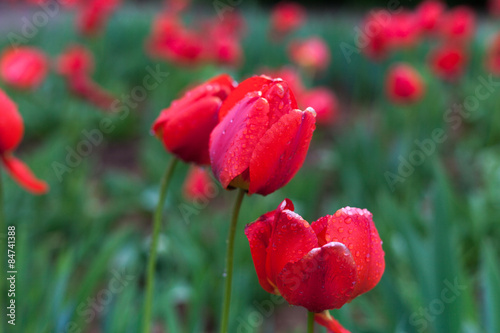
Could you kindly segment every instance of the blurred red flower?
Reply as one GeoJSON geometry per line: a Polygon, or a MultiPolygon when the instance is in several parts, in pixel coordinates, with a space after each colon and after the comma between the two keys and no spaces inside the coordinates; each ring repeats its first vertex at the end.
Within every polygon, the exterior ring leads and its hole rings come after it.
{"type": "Polygon", "coordinates": [[[169,108],[163,110],[154,123],[152,129],[158,138],[162,140],[164,145],[167,150],[181,159],[186,162],[190,162],[202,165],[210,164],[208,148],[210,134],[219,121],[219,111],[223,102],[235,87],[235,83],[232,78],[225,74],[223,74],[212,79],[188,91],[179,99],[172,102],[169,108]]]}
{"type": "Polygon", "coordinates": [[[305,159],[315,126],[315,111],[309,108],[304,111],[298,110],[295,98],[287,83],[280,79],[274,79],[264,76],[250,78],[244,81],[234,90],[221,107],[219,117],[221,121],[212,132],[210,139],[210,156],[213,173],[225,189],[237,187],[248,190],[249,194],[257,193],[263,195],[269,194],[286,185],[301,167],[305,159]]]}
{"type": "Polygon", "coordinates": [[[175,17],[168,15],[161,15],[154,21],[152,33],[147,43],[148,52],[154,57],[163,58],[178,63],[186,65],[198,63],[206,59],[205,48],[205,39],[193,30],[189,30],[183,26],[181,22],[175,17]]]}
{"type": "Polygon", "coordinates": [[[429,57],[430,67],[435,75],[446,80],[453,81],[459,78],[464,72],[467,61],[467,56],[463,47],[450,44],[444,44],[431,52],[429,57]]]}
{"type": "Polygon", "coordinates": [[[471,8],[464,6],[459,6],[449,11],[449,12],[444,15],[441,21],[440,27],[440,31],[443,37],[455,43],[458,42],[466,42],[472,39],[475,33],[476,27],[476,17],[474,12],[471,8]]]}
{"type": "Polygon", "coordinates": [[[393,66],[390,69],[386,79],[386,93],[391,101],[398,104],[410,104],[419,101],[423,96],[425,88],[423,80],[418,71],[408,64],[401,63],[393,66]]]}
{"type": "Polygon", "coordinates": [[[7,84],[18,89],[33,89],[38,87],[46,77],[48,69],[48,61],[44,53],[38,49],[31,47],[20,47],[16,48],[10,48],[4,51],[0,58],[0,74],[3,81],[7,84]]]}
{"type": "Polygon", "coordinates": [[[72,45],[67,48],[56,60],[56,71],[61,75],[66,77],[70,77],[80,75],[84,75],[86,76],[91,75],[94,69],[94,59],[92,53],[87,49],[83,46],[79,45],[72,45]]]}
{"type": "Polygon", "coordinates": [[[91,52],[83,46],[78,45],[74,45],[69,47],[57,58],[55,66],[58,73],[66,79],[69,88],[72,93],[97,107],[107,111],[112,110],[112,105],[117,99],[98,84],[92,80],[91,75],[94,69],[94,58],[91,52]]]}
{"type": "Polygon", "coordinates": [[[11,176],[24,188],[28,191],[34,194],[42,194],[48,192],[48,185],[44,182],[36,178],[30,169],[21,161],[13,156],[12,152],[17,148],[21,141],[24,133],[24,124],[21,116],[18,111],[16,104],[0,89],[0,158],[4,166],[11,176]]]}
{"type": "Polygon", "coordinates": [[[286,66],[275,70],[265,69],[264,68],[261,72],[266,74],[267,76],[277,78],[283,79],[288,85],[290,90],[297,96],[301,95],[305,90],[304,85],[302,81],[302,78],[296,69],[286,66]]]}
{"type": "Polygon", "coordinates": [[[102,32],[103,29],[109,18],[112,14],[121,4],[121,0],[88,0],[90,1],[81,2],[82,7],[79,7],[76,22],[78,31],[83,35],[89,37],[94,36],[102,32]]]}
{"type": "MultiPolygon", "coordinates": [[[[308,311],[319,313],[331,309],[338,309],[358,296],[374,288],[378,283],[384,271],[385,263],[381,240],[372,218],[372,214],[365,209],[346,207],[339,210],[333,215],[327,215],[310,224],[294,211],[293,203],[286,198],[274,211],[266,213],[244,229],[249,242],[252,257],[260,285],[268,292],[282,296],[290,304],[305,307],[308,311]]],[[[316,319],[324,326],[329,320],[325,314],[316,319]]]]}
{"type": "Polygon", "coordinates": [[[408,11],[401,11],[392,15],[390,22],[385,29],[385,34],[389,44],[390,48],[397,49],[412,47],[416,45],[419,41],[421,33],[418,17],[415,13],[408,11]]]}
{"type": "Polygon", "coordinates": [[[306,10],[300,5],[296,3],[290,2],[281,2],[274,7],[271,14],[271,27],[273,31],[279,35],[284,35],[293,31],[299,28],[305,22],[306,16],[306,10]]]}
{"type": "Polygon", "coordinates": [[[419,4],[416,10],[416,15],[417,15],[420,27],[424,32],[430,33],[434,33],[439,26],[439,23],[446,9],[446,5],[439,0],[426,0],[419,4]]]}
{"type": "Polygon", "coordinates": [[[493,74],[497,76],[500,76],[500,33],[497,33],[492,40],[488,48],[486,56],[486,63],[485,65],[487,70],[493,74]]]}
{"type": "Polygon", "coordinates": [[[292,41],[289,48],[289,54],[291,61],[299,66],[310,70],[317,71],[326,69],[330,62],[330,51],[325,41],[319,37],[310,37],[309,39],[292,41]]]}
{"type": "Polygon", "coordinates": [[[338,118],[339,114],[338,105],[338,101],[336,95],[330,89],[323,87],[318,87],[307,91],[303,93],[297,97],[299,105],[313,108],[316,112],[316,120],[318,125],[329,126],[336,122],[338,118]]]}
{"type": "Polygon", "coordinates": [[[183,189],[184,197],[189,200],[194,202],[201,201],[208,201],[214,193],[213,193],[215,185],[207,170],[207,169],[197,166],[192,166],[189,170],[184,183],[183,189]]]}
{"type": "Polygon", "coordinates": [[[390,40],[388,36],[388,24],[386,20],[383,16],[385,11],[379,10],[374,10],[364,18],[361,24],[361,32],[363,33],[360,37],[359,43],[362,53],[369,58],[376,61],[380,60],[386,57],[390,50],[390,40]]]}

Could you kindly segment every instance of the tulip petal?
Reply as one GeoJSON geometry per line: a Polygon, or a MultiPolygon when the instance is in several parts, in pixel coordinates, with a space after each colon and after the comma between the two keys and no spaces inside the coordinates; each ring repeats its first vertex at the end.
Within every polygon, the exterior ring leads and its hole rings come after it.
{"type": "Polygon", "coordinates": [[[350,333],[350,331],[349,331],[342,326],[338,321],[333,318],[329,312],[330,311],[323,311],[325,312],[315,314],[315,322],[327,328],[328,333],[350,333]]]}
{"type": "Polygon", "coordinates": [[[263,215],[256,221],[246,226],[245,231],[245,235],[247,236],[250,246],[251,254],[259,281],[259,282],[263,289],[270,293],[279,294],[275,286],[271,284],[268,278],[266,270],[267,251],[275,224],[275,219],[276,215],[281,213],[281,211],[285,209],[294,210],[293,204],[289,199],[285,199],[276,210],[267,213],[263,215]]]}
{"type": "Polygon", "coordinates": [[[180,112],[168,112],[163,120],[164,124],[162,132],[162,136],[165,147],[171,152],[186,162],[192,162],[202,165],[210,163],[208,151],[208,144],[211,131],[217,123],[217,112],[221,104],[220,98],[214,97],[208,97],[198,100],[197,102],[190,104],[180,112]]]}
{"type": "Polygon", "coordinates": [[[357,279],[356,274],[356,265],[350,252],[344,244],[336,242],[331,242],[319,248],[314,248],[298,262],[291,262],[286,265],[278,276],[277,284],[282,296],[292,305],[302,306],[312,312],[321,312],[328,309],[339,308],[350,300],[357,279]]]}
{"type": "Polygon", "coordinates": [[[301,216],[288,209],[284,209],[275,216],[275,223],[269,245],[267,251],[267,256],[266,269],[269,279],[276,285],[277,278],[282,270],[287,264],[296,262],[303,258],[309,251],[318,246],[317,239],[313,231],[308,222],[304,220],[301,216]]]}
{"type": "Polygon", "coordinates": [[[2,155],[2,161],[10,175],[23,187],[28,191],[34,194],[43,194],[48,192],[49,188],[46,182],[39,180],[32,172],[27,165],[26,165],[20,160],[16,158],[11,155],[2,155]]]}
{"type": "Polygon", "coordinates": [[[268,101],[270,106],[271,113],[270,122],[270,127],[285,115],[290,113],[292,110],[297,109],[297,106],[292,92],[289,88],[287,83],[280,79],[276,79],[267,91],[264,96],[268,101]]]}
{"type": "MultiPolygon", "coordinates": [[[[329,242],[341,242],[346,245],[352,254],[357,266],[358,282],[352,295],[353,298],[372,289],[379,281],[384,271],[385,266],[384,253],[381,240],[373,222],[372,215],[368,210],[364,209],[346,207],[337,211],[333,216],[329,216],[325,233],[325,240],[329,242]]],[[[317,231],[320,224],[325,224],[324,218],[313,223],[313,229],[317,231]]]]}
{"type": "Polygon", "coordinates": [[[233,180],[247,170],[249,166],[252,153],[268,126],[268,120],[269,106],[266,100],[262,98],[256,93],[250,93],[236,104],[222,121],[216,126],[212,132],[210,140],[210,155],[213,172],[224,188],[227,188],[233,180]]]}
{"type": "Polygon", "coordinates": [[[290,181],[303,164],[306,156],[315,126],[315,117],[311,108],[305,111],[294,110],[280,119],[266,132],[255,148],[250,163],[250,183],[249,194],[256,193],[264,195],[270,194],[290,181]]]}
{"type": "Polygon", "coordinates": [[[271,84],[273,80],[271,78],[264,76],[256,76],[245,80],[238,85],[231,93],[224,102],[219,112],[219,120],[221,120],[234,108],[237,103],[241,100],[249,93],[262,91],[265,85],[271,84]]]}
{"type": "Polygon", "coordinates": [[[0,108],[1,112],[0,119],[0,153],[2,153],[13,150],[18,146],[22,139],[24,132],[24,123],[16,105],[3,90],[0,89],[0,108]]]}

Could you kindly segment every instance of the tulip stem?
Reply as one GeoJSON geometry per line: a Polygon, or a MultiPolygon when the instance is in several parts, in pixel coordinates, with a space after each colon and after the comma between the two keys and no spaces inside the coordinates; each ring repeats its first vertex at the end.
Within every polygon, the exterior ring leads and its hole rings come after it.
{"type": "Polygon", "coordinates": [[[147,266],[146,287],[146,293],[144,302],[143,325],[142,333],[150,333],[151,331],[150,327],[151,325],[152,310],[155,267],[158,243],[161,226],[162,213],[168,187],[178,160],[177,158],[172,157],[162,178],[157,206],[153,219],[153,231],[149,257],[147,266]]]}
{"type": "Polygon", "coordinates": [[[221,326],[220,333],[228,333],[229,316],[232,284],[233,268],[234,246],[234,241],[238,217],[240,209],[243,199],[245,192],[243,189],[239,189],[238,195],[234,205],[233,212],[227,242],[226,261],[225,266],[225,282],[223,302],[222,313],[221,326]]]}
{"type": "Polygon", "coordinates": [[[314,323],[315,313],[313,312],[308,312],[307,332],[308,333],[314,333],[314,323]]]}

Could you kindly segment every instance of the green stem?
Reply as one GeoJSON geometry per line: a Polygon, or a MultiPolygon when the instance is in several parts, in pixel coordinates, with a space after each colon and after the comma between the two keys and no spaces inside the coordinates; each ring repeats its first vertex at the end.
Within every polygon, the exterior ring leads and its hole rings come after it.
{"type": "Polygon", "coordinates": [[[225,278],[225,282],[223,302],[222,313],[221,326],[220,333],[227,333],[228,331],[229,316],[231,295],[233,268],[234,246],[234,241],[238,217],[240,209],[245,192],[246,190],[240,189],[236,200],[234,205],[227,243],[226,258],[225,278]]]}
{"type": "Polygon", "coordinates": [[[156,260],[158,240],[160,232],[163,207],[167,192],[168,186],[172,177],[173,173],[178,161],[175,157],[172,157],[166,170],[162,178],[158,202],[157,205],[153,220],[153,231],[150,252],[147,266],[146,287],[146,293],[144,302],[143,325],[142,333],[151,333],[150,325],[151,327],[152,308],[154,281],[154,271],[156,260]]]}
{"type": "Polygon", "coordinates": [[[315,313],[313,312],[308,312],[308,316],[307,331],[309,333],[314,333],[314,321],[315,313]]]}

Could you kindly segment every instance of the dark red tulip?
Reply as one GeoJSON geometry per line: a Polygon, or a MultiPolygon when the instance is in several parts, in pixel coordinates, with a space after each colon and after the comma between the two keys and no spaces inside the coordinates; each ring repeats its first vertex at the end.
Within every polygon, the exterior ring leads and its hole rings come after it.
{"type": "Polygon", "coordinates": [[[299,28],[305,22],[306,16],[306,12],[304,8],[300,5],[296,3],[290,2],[282,2],[275,6],[271,14],[271,27],[273,31],[279,35],[283,35],[291,32],[299,28]]]}
{"type": "Polygon", "coordinates": [[[410,104],[418,101],[421,99],[424,92],[424,83],[420,74],[410,65],[401,63],[393,66],[389,71],[386,81],[386,93],[391,101],[398,104],[410,104]]]}
{"type": "Polygon", "coordinates": [[[72,45],[65,50],[57,59],[56,64],[56,68],[57,72],[61,75],[69,78],[81,75],[88,76],[92,74],[94,69],[94,59],[92,53],[88,49],[83,46],[79,45],[72,45]]]}
{"type": "Polygon", "coordinates": [[[207,169],[197,166],[192,166],[189,170],[184,183],[183,188],[184,197],[188,200],[196,202],[200,201],[205,202],[209,200],[214,194],[215,185],[207,170],[207,169]]]}
{"type": "Polygon", "coordinates": [[[23,187],[30,192],[34,194],[42,194],[48,192],[48,185],[44,182],[36,178],[28,167],[21,161],[13,156],[12,152],[17,148],[21,141],[24,133],[24,124],[15,104],[0,88],[0,158],[2,163],[11,176],[23,187]]]}
{"type": "Polygon", "coordinates": [[[311,37],[307,39],[294,41],[290,44],[289,50],[289,54],[291,61],[303,68],[309,69],[317,71],[326,69],[330,63],[330,59],[331,57],[329,47],[323,39],[319,37],[311,37]]]}
{"type": "Polygon", "coordinates": [[[316,112],[317,115],[316,118],[318,125],[328,126],[333,124],[338,118],[339,114],[338,105],[338,101],[336,95],[330,89],[322,87],[318,87],[310,90],[303,93],[297,97],[299,105],[306,105],[313,108],[316,112]]]}
{"type": "Polygon", "coordinates": [[[476,17],[474,12],[471,8],[464,6],[459,6],[450,11],[445,15],[441,21],[440,30],[443,37],[454,43],[459,42],[466,42],[472,39],[475,33],[476,27],[476,17]]]}
{"type": "Polygon", "coordinates": [[[221,121],[212,132],[210,139],[210,156],[213,173],[225,189],[237,187],[247,190],[249,194],[257,193],[264,195],[270,194],[288,183],[293,177],[303,164],[315,127],[315,113],[313,109],[309,108],[304,111],[298,110],[295,98],[287,83],[280,79],[274,79],[264,76],[250,78],[244,81],[232,92],[221,108],[219,117],[221,121]]]}
{"type": "Polygon", "coordinates": [[[492,40],[488,48],[486,56],[486,69],[493,74],[497,76],[500,76],[500,33],[498,33],[492,40]]]}
{"type": "Polygon", "coordinates": [[[452,45],[446,45],[446,44],[432,51],[429,58],[431,68],[435,75],[441,78],[449,81],[453,81],[459,78],[464,72],[467,61],[467,56],[462,46],[452,45]]]}
{"type": "Polygon", "coordinates": [[[430,33],[434,33],[439,26],[439,23],[446,9],[446,7],[444,3],[438,0],[426,0],[419,4],[416,11],[420,27],[424,32],[430,33]]]}
{"type": "Polygon", "coordinates": [[[111,14],[118,8],[121,3],[121,0],[90,0],[82,3],[82,8],[78,12],[77,21],[76,21],[78,30],[82,35],[90,37],[101,33],[111,14]]]}
{"type": "Polygon", "coordinates": [[[208,150],[210,134],[219,121],[219,111],[223,102],[235,87],[235,83],[232,78],[225,74],[223,74],[212,79],[190,90],[179,99],[172,102],[169,108],[163,110],[154,123],[152,129],[158,138],[162,140],[166,149],[173,154],[184,161],[202,165],[210,164],[209,154],[208,150]]]}
{"type": "Polygon", "coordinates": [[[249,241],[252,257],[260,284],[267,292],[280,295],[290,304],[305,307],[308,311],[319,313],[331,309],[338,309],[358,296],[374,288],[379,281],[384,271],[385,265],[382,243],[372,219],[372,214],[365,209],[346,207],[339,210],[333,215],[328,215],[310,224],[294,211],[293,203],[286,198],[275,211],[268,212],[246,227],[245,233],[249,241]]]}
{"type": "Polygon", "coordinates": [[[33,47],[19,47],[17,48],[10,48],[3,52],[0,59],[0,74],[3,81],[7,84],[18,89],[33,89],[39,86],[45,78],[48,70],[48,60],[43,52],[33,47]]]}

